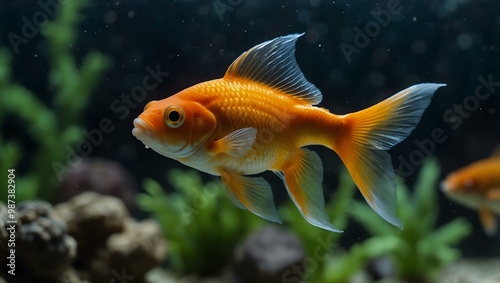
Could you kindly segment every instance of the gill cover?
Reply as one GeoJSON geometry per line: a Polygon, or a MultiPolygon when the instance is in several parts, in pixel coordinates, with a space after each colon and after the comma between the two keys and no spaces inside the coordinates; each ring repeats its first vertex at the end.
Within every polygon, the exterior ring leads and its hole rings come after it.
{"type": "Polygon", "coordinates": [[[192,146],[198,146],[210,136],[215,131],[217,124],[217,120],[213,113],[204,106],[196,102],[190,101],[170,105],[165,109],[164,116],[164,120],[169,128],[167,132],[170,132],[179,138],[185,140],[186,144],[192,146]]]}

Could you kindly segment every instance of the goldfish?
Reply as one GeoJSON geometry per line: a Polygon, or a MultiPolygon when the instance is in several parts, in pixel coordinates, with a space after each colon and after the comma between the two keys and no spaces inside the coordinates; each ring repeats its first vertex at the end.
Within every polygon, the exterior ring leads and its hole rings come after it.
{"type": "Polygon", "coordinates": [[[446,196],[458,203],[472,209],[478,210],[480,221],[484,230],[487,235],[492,236],[497,232],[497,223],[495,213],[500,215],[500,147],[492,156],[472,163],[456,171],[449,174],[441,183],[441,187],[446,196]]]}
{"type": "Polygon", "coordinates": [[[396,214],[396,198],[395,173],[387,150],[405,139],[416,126],[436,90],[446,84],[425,83],[414,85],[364,110],[344,115],[337,115],[317,106],[322,100],[322,93],[315,85],[308,81],[300,69],[295,57],[295,43],[302,34],[292,34],[273,39],[257,45],[242,54],[231,64],[222,78],[199,83],[161,100],[154,100],[147,103],[143,111],[133,122],[132,134],[145,145],[160,154],[200,171],[216,176],[220,176],[226,192],[235,205],[270,221],[282,223],[276,210],[270,184],[262,177],[254,175],[270,170],[282,179],[290,197],[304,218],[312,225],[334,232],[342,232],[331,223],[324,209],[323,180],[323,166],[319,155],[306,147],[312,145],[321,145],[337,152],[367,202],[383,219],[402,229],[402,224],[396,214]]]}

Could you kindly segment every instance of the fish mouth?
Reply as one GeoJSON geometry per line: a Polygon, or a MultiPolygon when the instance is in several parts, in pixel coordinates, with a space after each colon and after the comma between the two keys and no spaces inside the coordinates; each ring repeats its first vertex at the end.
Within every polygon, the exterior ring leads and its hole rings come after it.
{"type": "Polygon", "coordinates": [[[140,118],[136,118],[133,122],[134,127],[132,131],[132,135],[136,137],[137,139],[141,140],[146,137],[152,139],[153,139],[153,135],[149,125],[142,119],[140,118]]]}
{"type": "Polygon", "coordinates": [[[440,188],[442,192],[446,193],[449,192],[449,188],[446,181],[442,181],[440,184],[440,188]]]}
{"type": "Polygon", "coordinates": [[[132,130],[132,135],[142,142],[146,147],[146,148],[150,148],[162,155],[172,158],[177,158],[185,156],[189,156],[193,151],[197,150],[197,147],[190,148],[188,143],[181,145],[170,145],[164,142],[160,142],[158,138],[154,134],[154,126],[150,124],[145,120],[140,118],[136,118],[133,122],[134,127],[132,130]]]}

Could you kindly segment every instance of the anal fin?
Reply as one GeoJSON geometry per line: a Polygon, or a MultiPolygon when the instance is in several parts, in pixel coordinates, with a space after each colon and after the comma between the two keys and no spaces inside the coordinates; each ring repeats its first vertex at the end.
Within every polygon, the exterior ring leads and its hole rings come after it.
{"type": "Polygon", "coordinates": [[[289,195],[305,219],[311,224],[320,228],[335,232],[343,232],[330,223],[329,218],[324,209],[324,199],[322,186],[323,174],[323,170],[320,157],[314,152],[307,149],[301,149],[286,162],[280,169],[282,173],[277,175],[283,178],[289,195]]]}
{"type": "Polygon", "coordinates": [[[479,215],[481,222],[481,223],[486,234],[491,237],[495,235],[497,230],[497,223],[496,218],[492,210],[482,207],[479,209],[479,215]]]}
{"type": "Polygon", "coordinates": [[[281,223],[281,220],[278,215],[276,210],[270,185],[263,177],[254,177],[242,176],[241,174],[227,170],[221,169],[220,173],[227,192],[234,204],[241,208],[245,208],[257,215],[263,218],[274,222],[281,223]]]}

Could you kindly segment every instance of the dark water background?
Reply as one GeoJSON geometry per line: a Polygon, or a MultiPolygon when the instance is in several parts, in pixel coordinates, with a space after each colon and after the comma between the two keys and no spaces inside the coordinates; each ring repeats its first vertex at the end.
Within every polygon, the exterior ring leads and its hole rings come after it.
{"type": "MultiPolygon", "coordinates": [[[[416,142],[431,138],[434,129],[442,130],[443,138],[426,155],[436,155],[442,167],[442,176],[471,162],[488,156],[500,143],[500,83],[492,85],[487,99],[474,98],[476,88],[482,84],[479,77],[496,82],[500,81],[500,2],[494,0],[398,1],[259,1],[255,0],[185,1],[90,1],[79,28],[78,41],[71,47],[78,60],[92,50],[111,56],[114,65],[105,74],[93,96],[85,115],[84,129],[96,129],[103,118],[110,118],[116,128],[104,137],[103,143],[93,148],[91,156],[105,157],[119,162],[135,175],[138,185],[144,177],[151,177],[166,185],[165,173],[171,168],[184,166],[148,150],[131,135],[133,119],[138,116],[148,101],[169,96],[198,82],[221,77],[231,62],[242,52],[263,41],[292,33],[306,33],[297,43],[298,62],[307,78],[324,93],[322,106],[340,115],[368,107],[413,84],[421,82],[441,82],[449,85],[439,90],[415,131],[403,142],[390,151],[395,168],[401,168],[402,159],[415,163],[400,173],[411,186],[418,174],[420,150],[416,142]],[[135,107],[116,108],[125,105],[119,102],[121,94],[129,95],[134,87],[142,84],[143,77],[148,74],[147,66],[170,74],[135,107]],[[358,29],[368,28],[372,35],[364,46],[353,41],[358,29]],[[358,52],[346,57],[340,45],[356,47],[358,52]],[[385,15],[391,16],[383,25],[376,22],[373,14],[385,15]],[[457,111],[459,105],[466,107],[461,115],[457,111]],[[387,12],[396,6],[398,13],[387,12]]],[[[20,44],[13,58],[14,78],[49,103],[53,91],[47,83],[47,46],[42,35],[38,33],[25,44],[20,44]]],[[[465,256],[485,257],[500,254],[499,236],[490,239],[483,234],[475,212],[451,202],[439,193],[441,209],[439,222],[443,223],[462,215],[466,216],[474,226],[474,233],[463,242],[462,247],[465,256]]],[[[4,1],[0,2],[0,43],[14,51],[7,35],[12,32],[22,36],[23,16],[30,20],[42,7],[34,1],[4,1]]],[[[322,157],[325,173],[325,188],[335,188],[340,160],[332,151],[315,146],[322,157]]],[[[4,129],[8,137],[23,140],[26,145],[35,145],[24,133],[22,121],[11,119],[4,129]]],[[[342,240],[345,246],[367,236],[358,230],[350,228],[342,240]]],[[[276,176],[266,174],[280,199],[284,199],[284,187],[276,176]]]]}

